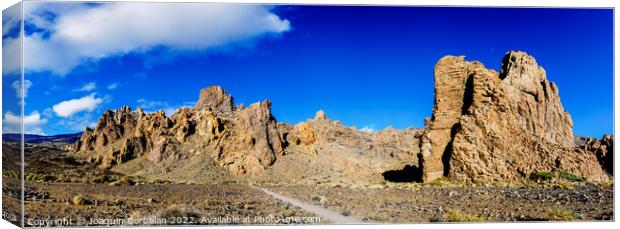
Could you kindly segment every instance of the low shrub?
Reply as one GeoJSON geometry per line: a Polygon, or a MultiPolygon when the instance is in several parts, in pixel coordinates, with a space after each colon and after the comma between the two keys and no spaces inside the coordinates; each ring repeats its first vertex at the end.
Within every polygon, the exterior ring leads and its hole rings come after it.
{"type": "Polygon", "coordinates": [[[48,182],[56,180],[56,177],[52,175],[48,174],[40,174],[30,173],[26,173],[26,176],[25,174],[24,179],[28,181],[43,182],[48,182]]]}
{"type": "Polygon", "coordinates": [[[486,218],[477,216],[463,212],[459,210],[448,210],[445,215],[448,222],[482,222],[486,221],[486,218]]]}
{"type": "Polygon", "coordinates": [[[104,183],[108,183],[116,181],[116,179],[111,176],[105,175],[99,175],[91,180],[92,183],[96,183],[100,184],[104,183]]]}
{"type": "Polygon", "coordinates": [[[91,201],[87,199],[80,195],[76,195],[78,196],[73,197],[71,201],[74,205],[86,205],[91,203],[91,201]]]}
{"type": "Polygon", "coordinates": [[[425,182],[422,184],[423,186],[426,185],[434,187],[439,187],[446,186],[450,185],[450,182],[448,178],[446,177],[443,177],[436,179],[429,182],[425,182]]]}
{"type": "Polygon", "coordinates": [[[535,172],[531,174],[530,175],[530,179],[535,180],[542,180],[540,181],[550,180],[554,178],[555,176],[556,175],[552,172],[535,172]]]}
{"type": "Polygon", "coordinates": [[[565,209],[559,208],[554,208],[550,210],[549,210],[547,214],[546,219],[552,221],[570,221],[574,219],[574,213],[571,211],[565,209]]]}
{"type": "Polygon", "coordinates": [[[564,171],[560,171],[558,176],[569,181],[578,182],[584,181],[585,179],[581,176],[575,175],[571,173],[564,171]]]}
{"type": "Polygon", "coordinates": [[[182,205],[171,205],[171,206],[160,212],[156,215],[160,218],[166,218],[164,219],[174,218],[180,218],[178,217],[192,218],[196,220],[200,218],[200,214],[196,211],[188,206],[182,205]]]}

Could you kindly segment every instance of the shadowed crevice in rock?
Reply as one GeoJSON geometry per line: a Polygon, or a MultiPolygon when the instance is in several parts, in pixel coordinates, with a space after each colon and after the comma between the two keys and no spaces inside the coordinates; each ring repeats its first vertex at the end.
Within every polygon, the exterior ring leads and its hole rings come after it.
{"type": "Polygon", "coordinates": [[[386,181],[402,183],[400,182],[421,182],[422,180],[422,169],[416,166],[406,165],[403,169],[397,170],[390,170],[383,173],[382,175],[386,181]]]}
{"type": "MultiPolygon", "coordinates": [[[[465,84],[465,88],[463,100],[463,105],[461,111],[461,115],[462,115],[466,114],[473,102],[473,80],[474,78],[471,74],[470,77],[469,75],[465,84]]],[[[452,133],[452,137],[453,137],[455,133],[452,133]]],[[[453,129],[454,131],[454,126],[453,129]]]]}
{"type": "Polygon", "coordinates": [[[450,138],[451,140],[446,147],[442,155],[442,162],[444,171],[443,172],[443,176],[448,176],[450,171],[450,161],[452,154],[452,146],[454,141],[454,137],[457,133],[459,131],[460,125],[461,124],[457,123],[451,129],[451,136],[450,138]]]}

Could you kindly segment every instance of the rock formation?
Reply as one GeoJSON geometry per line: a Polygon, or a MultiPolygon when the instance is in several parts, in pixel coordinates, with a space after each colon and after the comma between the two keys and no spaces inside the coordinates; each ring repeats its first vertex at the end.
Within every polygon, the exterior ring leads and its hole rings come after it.
{"type": "Polygon", "coordinates": [[[271,113],[270,102],[266,101],[253,104],[246,108],[234,108],[233,100],[222,88],[216,86],[203,89],[194,108],[180,108],[172,117],[167,117],[163,111],[146,114],[140,109],[133,111],[128,107],[123,107],[115,111],[106,111],[99,121],[94,130],[86,129],[82,137],[73,147],[78,154],[88,157],[94,163],[105,168],[122,163],[137,157],[146,156],[150,161],[157,162],[164,160],[177,160],[183,158],[191,157],[190,152],[201,153],[208,153],[214,161],[235,174],[255,174],[261,172],[275,161],[276,155],[284,153],[283,142],[276,126],[276,122],[271,113]]]}
{"type": "Polygon", "coordinates": [[[526,178],[534,172],[561,171],[573,173],[594,182],[604,182],[609,179],[599,163],[612,172],[613,138],[608,136],[601,140],[590,140],[579,148],[574,142],[571,117],[563,108],[556,85],[546,79],[546,73],[532,57],[522,52],[514,51],[506,54],[503,60],[500,73],[488,69],[478,62],[466,62],[463,57],[446,56],[435,65],[435,98],[432,118],[426,120],[424,130],[409,128],[402,130],[390,128],[381,131],[365,132],[330,119],[323,111],[317,112],[314,118],[294,125],[277,123],[271,112],[271,104],[269,100],[252,104],[248,107],[236,106],[232,97],[217,85],[200,90],[199,99],[194,107],[178,109],[170,118],[162,111],[146,114],[139,108],[134,112],[128,107],[105,112],[94,129],[86,129],[78,142],[72,146],[75,153],[104,168],[118,168],[122,171],[147,171],[140,175],[170,173],[177,177],[186,175],[185,171],[215,171],[219,174],[251,175],[249,179],[272,182],[276,178],[282,181],[319,183],[326,182],[352,183],[356,184],[378,182],[384,179],[398,182],[419,180],[428,181],[445,176],[456,181],[477,182],[507,181],[526,178]],[[146,166],[161,166],[161,170],[145,168],[143,161],[148,162],[146,166]],[[138,169],[131,167],[131,161],[138,163],[138,169]]]}
{"type": "Polygon", "coordinates": [[[545,71],[536,62],[534,58],[523,52],[511,51],[504,57],[500,73],[487,69],[480,62],[466,62],[463,57],[447,56],[441,59],[435,67],[435,101],[432,117],[421,140],[421,154],[422,180],[427,181],[444,176],[457,180],[473,182],[503,181],[523,178],[534,172],[561,170],[583,176],[592,181],[606,181],[607,177],[592,154],[576,151],[572,131],[572,120],[561,104],[557,87],[554,83],[547,81],[545,71]]]}
{"type": "Polygon", "coordinates": [[[613,174],[613,156],[614,152],[613,151],[614,137],[609,135],[604,135],[600,140],[595,138],[590,138],[590,137],[583,139],[583,143],[579,146],[581,151],[589,153],[595,155],[603,169],[609,173],[609,174],[613,174]]]}
{"type": "Polygon", "coordinates": [[[271,180],[276,179],[282,181],[308,184],[325,183],[337,183],[354,185],[378,183],[387,179],[383,174],[389,171],[400,171],[408,165],[416,165],[419,151],[418,134],[422,132],[413,128],[408,128],[401,130],[390,128],[378,131],[366,132],[344,125],[338,121],[330,119],[326,113],[321,110],[316,113],[315,117],[294,125],[279,123],[279,131],[287,140],[286,155],[280,156],[272,166],[264,172],[264,180],[271,180]]]}

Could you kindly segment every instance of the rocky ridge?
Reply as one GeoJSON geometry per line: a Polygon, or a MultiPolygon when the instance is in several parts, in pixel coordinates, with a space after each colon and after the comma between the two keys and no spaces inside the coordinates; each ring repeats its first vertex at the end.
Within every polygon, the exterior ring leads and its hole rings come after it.
{"type": "Polygon", "coordinates": [[[128,107],[123,107],[116,111],[106,111],[94,129],[86,129],[81,139],[73,147],[77,154],[88,157],[91,162],[105,168],[120,164],[138,157],[146,157],[150,161],[155,163],[165,160],[176,160],[185,159],[200,154],[206,153],[220,166],[224,167],[235,174],[255,174],[261,172],[275,161],[276,155],[283,153],[283,141],[277,130],[275,118],[271,115],[270,103],[268,100],[250,105],[246,108],[232,106],[232,97],[219,87],[215,86],[203,89],[194,108],[180,108],[172,117],[167,117],[163,111],[146,114],[140,109],[133,111],[128,107]]]}
{"type": "Polygon", "coordinates": [[[412,128],[401,130],[389,128],[379,131],[366,132],[344,125],[338,121],[329,119],[325,112],[318,111],[315,117],[294,125],[279,123],[280,131],[285,137],[288,143],[285,155],[278,157],[277,161],[261,177],[266,180],[279,180],[292,181],[296,183],[325,183],[366,184],[375,183],[384,180],[383,173],[392,170],[399,170],[408,165],[417,165],[418,140],[421,130],[412,128]]]}
{"type": "Polygon", "coordinates": [[[319,111],[312,119],[293,125],[277,122],[272,114],[270,101],[257,102],[247,107],[234,105],[234,98],[217,85],[202,89],[194,108],[181,108],[168,118],[163,111],[146,114],[139,108],[134,112],[128,107],[105,112],[94,129],[86,129],[80,140],[72,146],[74,153],[103,168],[117,168],[122,173],[158,176],[167,173],[183,178],[192,170],[191,176],[201,176],[221,168],[236,176],[245,177],[251,181],[269,181],[278,180],[297,183],[375,183],[396,175],[395,181],[430,181],[445,176],[452,180],[476,183],[525,179],[532,173],[550,171],[563,171],[584,177],[591,182],[606,182],[608,177],[599,162],[609,171],[612,155],[613,137],[597,141],[592,140],[579,148],[574,142],[571,117],[563,108],[556,85],[546,79],[546,72],[536,62],[534,58],[523,52],[513,51],[506,54],[499,73],[484,67],[483,63],[465,61],[464,57],[448,56],[441,59],[435,66],[435,101],[432,118],[426,120],[425,128],[397,130],[390,127],[381,131],[365,132],[328,118],[324,111],[319,111]],[[160,166],[161,170],[151,169],[160,166]]]}
{"type": "Polygon", "coordinates": [[[187,180],[190,173],[194,176],[201,176],[213,173],[227,180],[218,170],[214,170],[210,162],[234,175],[248,175],[250,181],[271,181],[276,177],[287,182],[323,182],[327,179],[348,183],[368,183],[382,179],[381,174],[387,170],[398,169],[408,164],[416,164],[418,143],[415,139],[416,129],[398,130],[391,128],[375,132],[361,132],[354,128],[344,126],[338,121],[330,120],[323,111],[317,112],[316,117],[294,125],[277,123],[271,112],[271,104],[268,100],[245,107],[234,105],[233,98],[217,85],[202,90],[194,108],[181,108],[168,118],[163,111],[146,114],[139,108],[134,112],[127,106],[114,111],[106,111],[94,129],[86,129],[81,139],[72,146],[76,154],[103,168],[110,168],[114,171],[133,175],[171,178],[175,180],[187,180]]]}

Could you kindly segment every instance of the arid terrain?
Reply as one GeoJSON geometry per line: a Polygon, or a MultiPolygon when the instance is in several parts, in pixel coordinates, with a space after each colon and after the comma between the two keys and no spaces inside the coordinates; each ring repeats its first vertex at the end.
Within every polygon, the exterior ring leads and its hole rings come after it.
{"type": "MultiPolygon", "coordinates": [[[[601,139],[574,136],[572,119],[560,101],[557,86],[546,78],[546,72],[527,53],[512,51],[503,59],[501,73],[485,68],[481,63],[464,61],[464,57],[446,56],[435,65],[435,107],[423,128],[387,129],[376,131],[363,131],[331,119],[322,110],[303,122],[292,124],[279,122],[271,113],[271,102],[267,100],[246,106],[235,104],[232,96],[216,85],[202,90],[194,107],[180,109],[168,117],[163,111],[150,113],[125,107],[104,113],[95,127],[86,129],[77,140],[39,138],[25,144],[25,225],[30,226],[52,226],[154,224],[282,224],[464,222],[613,220],[613,136],[605,135],[601,139]]],[[[7,212],[19,212],[19,142],[3,141],[3,203],[7,212]]]]}
{"type": "MultiPolygon", "coordinates": [[[[516,221],[613,220],[613,186],[601,186],[559,177],[548,180],[534,180],[511,184],[494,184],[486,186],[473,186],[442,179],[427,183],[413,182],[395,182],[385,181],[371,185],[344,185],[332,182],[301,185],[269,182],[245,183],[241,181],[214,184],[173,182],[161,180],[149,180],[100,171],[96,168],[63,162],[64,169],[46,171],[45,168],[56,168],[50,164],[68,160],[58,151],[50,150],[45,147],[31,147],[41,155],[59,153],[51,158],[29,158],[46,166],[38,167],[33,163],[33,170],[26,173],[25,198],[25,219],[28,226],[54,225],[59,226],[66,225],[67,221],[48,221],[52,219],[72,219],[72,225],[164,224],[273,224],[300,223],[315,224],[334,223],[328,219],[272,197],[256,187],[261,187],[287,197],[355,219],[363,223],[386,223],[516,221]],[[79,177],[83,180],[71,180],[64,177],[79,177]]],[[[19,203],[15,198],[19,190],[7,190],[19,184],[6,182],[2,203],[9,209],[19,203]]]]}

